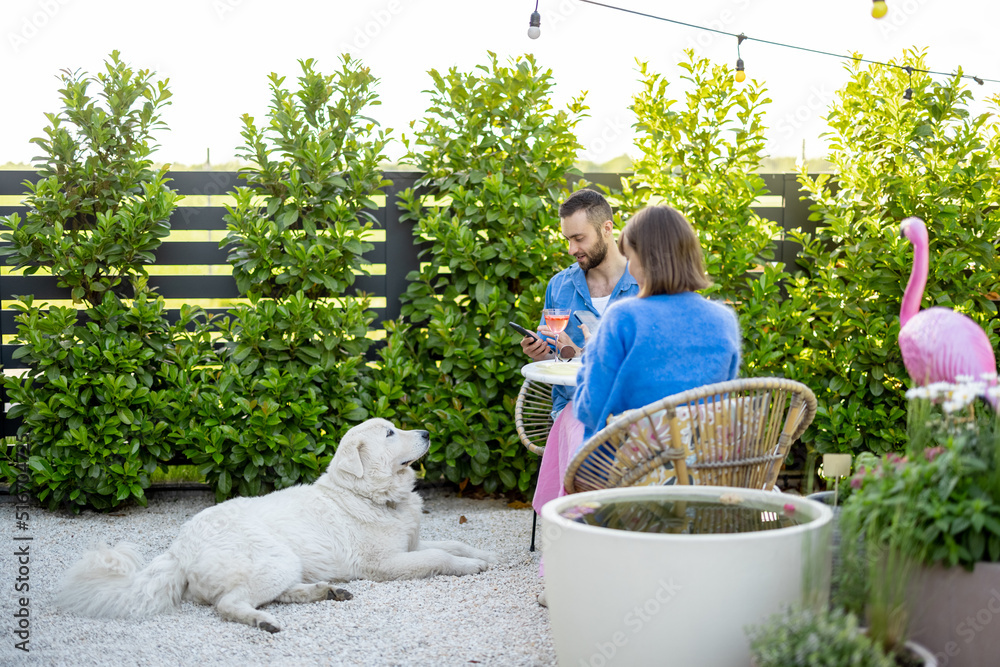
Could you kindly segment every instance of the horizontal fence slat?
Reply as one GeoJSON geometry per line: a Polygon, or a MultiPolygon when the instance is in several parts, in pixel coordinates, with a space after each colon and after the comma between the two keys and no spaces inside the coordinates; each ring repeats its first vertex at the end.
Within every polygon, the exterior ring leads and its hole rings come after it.
{"type": "Polygon", "coordinates": [[[238,176],[238,172],[226,171],[168,171],[166,177],[172,180],[168,183],[169,187],[185,195],[222,195],[233,190],[238,186],[246,186],[246,181],[238,176]]]}
{"type": "MultiPolygon", "coordinates": [[[[158,294],[168,299],[181,298],[201,299],[216,298],[242,298],[231,275],[198,275],[196,276],[149,276],[149,286],[156,288],[158,294]]],[[[14,300],[17,295],[34,295],[36,300],[45,299],[71,299],[70,289],[57,286],[57,278],[53,276],[3,276],[0,299],[5,300],[14,300]]],[[[384,296],[385,276],[357,276],[354,285],[345,292],[345,296],[352,296],[362,290],[374,296],[384,296]]]]}
{"type": "Polygon", "coordinates": [[[191,207],[179,207],[173,213],[169,222],[172,230],[227,230],[227,224],[223,218],[227,213],[226,209],[222,207],[193,206],[191,207]]]}
{"type": "MultiPolygon", "coordinates": [[[[155,260],[154,265],[189,265],[194,266],[203,265],[207,266],[228,264],[229,246],[220,248],[218,242],[211,241],[207,242],[170,242],[164,243],[154,252],[155,260]]],[[[363,258],[370,263],[384,264],[386,260],[385,242],[375,242],[372,249],[363,254],[363,258]]],[[[0,243],[0,248],[12,245],[9,243],[0,243]]]]}
{"type": "Polygon", "coordinates": [[[20,195],[24,193],[26,189],[23,184],[25,180],[36,184],[40,178],[36,170],[0,170],[0,195],[20,195]]]}

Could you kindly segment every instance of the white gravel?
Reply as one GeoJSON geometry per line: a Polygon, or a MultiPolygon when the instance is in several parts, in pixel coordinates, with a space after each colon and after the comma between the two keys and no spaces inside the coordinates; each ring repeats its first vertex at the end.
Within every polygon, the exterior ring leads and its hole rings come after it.
{"type": "Polygon", "coordinates": [[[2,546],[0,589],[0,665],[258,665],[269,664],[330,665],[555,665],[547,612],[535,602],[542,585],[538,573],[539,551],[529,552],[531,509],[511,509],[504,500],[468,500],[438,488],[421,489],[427,503],[420,534],[427,539],[458,539],[496,554],[500,562],[485,573],[464,577],[441,576],[423,580],[387,582],[353,581],[343,586],[355,595],[352,601],[272,606],[273,613],[282,621],[282,632],[272,635],[255,628],[222,620],[212,608],[185,602],[178,613],[137,620],[94,620],[65,615],[53,606],[53,595],[63,573],[96,539],[112,544],[125,539],[140,546],[147,561],[167,549],[182,523],[213,502],[208,492],[180,492],[153,497],[147,508],[135,507],[111,514],[50,512],[32,506],[27,531],[17,530],[14,503],[0,503],[2,546]],[[29,654],[14,648],[18,599],[29,597],[30,629],[29,654]],[[30,593],[15,592],[18,567],[14,549],[30,544],[30,593]],[[33,536],[31,542],[12,539],[16,536],[33,536]]]}

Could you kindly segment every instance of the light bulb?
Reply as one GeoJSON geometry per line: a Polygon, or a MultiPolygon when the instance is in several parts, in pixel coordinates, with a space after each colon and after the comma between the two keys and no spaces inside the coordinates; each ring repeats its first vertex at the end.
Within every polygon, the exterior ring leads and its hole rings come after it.
{"type": "Polygon", "coordinates": [[[912,99],[912,90],[909,86],[905,91],[903,97],[903,99],[908,101],[912,99]]]}
{"type": "Polygon", "coordinates": [[[886,2],[883,0],[873,0],[873,5],[871,13],[874,18],[879,19],[883,18],[887,14],[888,8],[886,2]]]}
{"type": "Polygon", "coordinates": [[[540,35],[540,25],[541,17],[539,12],[533,11],[530,17],[529,26],[527,34],[530,39],[537,39],[540,35]]]}
{"type": "Polygon", "coordinates": [[[735,78],[734,76],[736,82],[741,83],[745,80],[746,77],[744,69],[744,63],[741,58],[737,60],[735,78]]]}

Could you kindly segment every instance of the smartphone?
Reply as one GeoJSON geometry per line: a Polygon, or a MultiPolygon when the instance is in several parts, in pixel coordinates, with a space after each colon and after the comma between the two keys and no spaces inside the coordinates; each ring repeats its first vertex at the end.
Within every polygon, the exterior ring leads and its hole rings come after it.
{"type": "Polygon", "coordinates": [[[530,331],[526,329],[518,324],[514,322],[509,322],[509,326],[522,335],[528,337],[533,337],[537,339],[541,339],[541,337],[535,332],[530,331]]]}
{"type": "Polygon", "coordinates": [[[574,310],[573,313],[574,316],[580,324],[586,325],[591,333],[595,331],[599,322],[599,318],[589,311],[585,310],[574,310]]]}

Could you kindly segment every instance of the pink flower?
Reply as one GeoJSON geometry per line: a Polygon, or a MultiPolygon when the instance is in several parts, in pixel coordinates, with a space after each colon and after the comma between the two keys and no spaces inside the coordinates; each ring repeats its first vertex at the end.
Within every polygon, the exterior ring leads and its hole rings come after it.
{"type": "Polygon", "coordinates": [[[858,474],[851,478],[850,482],[851,488],[856,490],[861,488],[863,481],[863,474],[858,474]]]}
{"type": "Polygon", "coordinates": [[[783,504],[783,509],[786,515],[790,515],[794,513],[796,509],[795,505],[790,503],[783,504]]]}
{"type": "Polygon", "coordinates": [[[945,447],[941,446],[934,447],[925,449],[923,453],[926,460],[930,462],[937,458],[941,454],[945,451],[945,447]]]}

